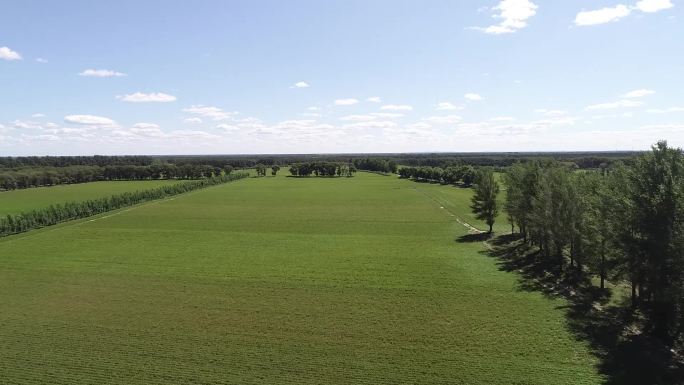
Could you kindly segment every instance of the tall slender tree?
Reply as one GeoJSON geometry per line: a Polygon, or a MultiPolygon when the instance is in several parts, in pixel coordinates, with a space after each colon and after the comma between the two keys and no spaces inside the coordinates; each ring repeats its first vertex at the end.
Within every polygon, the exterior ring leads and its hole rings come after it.
{"type": "Polygon", "coordinates": [[[475,191],[471,201],[471,208],[477,219],[485,221],[489,227],[489,233],[492,232],[494,223],[499,210],[497,202],[497,198],[500,188],[491,169],[482,169],[477,173],[475,191]]]}

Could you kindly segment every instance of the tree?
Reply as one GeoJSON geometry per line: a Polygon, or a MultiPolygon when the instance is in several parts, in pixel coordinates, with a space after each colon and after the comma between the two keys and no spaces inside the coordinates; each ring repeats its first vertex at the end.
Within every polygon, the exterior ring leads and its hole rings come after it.
{"type": "Polygon", "coordinates": [[[258,164],[254,167],[256,168],[257,176],[265,176],[266,174],[266,167],[262,164],[258,164]]]}
{"type": "Polygon", "coordinates": [[[485,221],[489,227],[489,233],[491,233],[495,219],[498,214],[497,196],[499,192],[499,186],[495,179],[494,174],[490,169],[482,169],[477,173],[475,191],[471,201],[471,208],[477,219],[485,221]]]}
{"type": "Polygon", "coordinates": [[[461,179],[464,185],[466,186],[470,186],[475,180],[477,176],[477,173],[475,169],[471,166],[466,166],[462,169],[461,174],[461,179]]]}
{"type": "Polygon", "coordinates": [[[280,168],[278,165],[272,165],[271,168],[272,171],[271,172],[272,176],[276,176],[280,168]]]}

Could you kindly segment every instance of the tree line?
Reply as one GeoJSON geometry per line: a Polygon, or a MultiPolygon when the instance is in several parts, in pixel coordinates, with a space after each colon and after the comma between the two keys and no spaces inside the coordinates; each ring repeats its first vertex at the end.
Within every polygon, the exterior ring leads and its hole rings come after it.
{"type": "Polygon", "coordinates": [[[356,167],[350,163],[347,164],[343,163],[318,161],[314,162],[298,163],[290,165],[289,171],[292,176],[303,177],[307,177],[313,175],[323,177],[338,177],[343,176],[348,177],[352,177],[357,171],[356,167]]]}
{"type": "Polygon", "coordinates": [[[396,173],[398,168],[397,163],[393,160],[384,159],[376,158],[364,158],[360,159],[354,159],[353,164],[357,169],[362,170],[371,171],[389,174],[390,173],[396,173]]]}
{"type": "Polygon", "coordinates": [[[145,166],[131,165],[82,165],[59,167],[46,166],[42,167],[28,167],[16,169],[0,169],[0,190],[6,190],[21,189],[25,188],[100,181],[129,180],[174,179],[199,179],[231,173],[234,169],[229,165],[222,167],[216,167],[208,165],[198,165],[153,164],[145,166]]]}
{"type": "Polygon", "coordinates": [[[681,149],[671,148],[663,141],[654,146],[651,152],[638,157],[628,165],[617,163],[598,171],[574,172],[557,161],[537,161],[514,164],[503,177],[507,192],[504,208],[513,229],[517,228],[524,242],[537,246],[551,274],[562,274],[565,270],[598,277],[600,289],[604,289],[606,281],[630,283],[632,305],[644,313],[646,330],[670,343],[681,337],[684,330],[684,156],[681,149]]]}
{"type": "Polygon", "coordinates": [[[0,237],[45,227],[71,220],[89,217],[95,215],[148,201],[160,199],[179,194],[248,177],[248,173],[235,173],[227,175],[216,176],[194,181],[188,181],[141,191],[129,192],[113,195],[109,197],[82,201],[51,205],[46,208],[32,210],[14,215],[8,215],[0,220],[0,237]]]}
{"type": "Polygon", "coordinates": [[[477,175],[475,167],[462,165],[460,166],[450,166],[445,169],[437,167],[402,167],[399,171],[399,176],[402,178],[412,179],[418,181],[433,182],[445,184],[454,184],[461,183],[465,186],[469,186],[473,184],[477,175]]]}

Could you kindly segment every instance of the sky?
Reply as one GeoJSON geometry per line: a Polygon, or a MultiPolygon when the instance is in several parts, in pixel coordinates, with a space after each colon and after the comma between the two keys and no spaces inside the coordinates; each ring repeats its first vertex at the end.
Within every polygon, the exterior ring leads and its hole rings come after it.
{"type": "Polygon", "coordinates": [[[677,0],[508,0],[498,1],[378,0],[110,1],[62,1],[3,0],[0,15],[0,156],[119,154],[222,154],[537,151],[589,151],[644,150],[661,138],[676,146],[684,146],[684,3],[677,0]]]}

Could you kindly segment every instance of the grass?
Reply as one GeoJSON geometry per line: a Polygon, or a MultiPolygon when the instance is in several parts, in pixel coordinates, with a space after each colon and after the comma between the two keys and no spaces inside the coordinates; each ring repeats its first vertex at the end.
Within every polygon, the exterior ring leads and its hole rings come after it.
{"type": "Polygon", "coordinates": [[[453,217],[469,218],[466,209],[470,190],[416,183],[362,172],[353,178],[287,178],[284,173],[277,177],[252,178],[105,215],[0,240],[0,382],[15,384],[545,384],[593,384],[602,382],[588,347],[569,332],[561,309],[565,301],[518,289],[516,275],[499,270],[495,260],[482,254],[482,242],[458,242],[467,232],[453,217]]]}
{"type": "Polygon", "coordinates": [[[180,183],[176,180],[154,180],[152,181],[107,181],[36,188],[13,190],[0,193],[0,216],[18,213],[35,209],[47,207],[53,204],[59,204],[71,201],[78,201],[106,197],[111,195],[153,188],[169,184],[180,183]]]}

